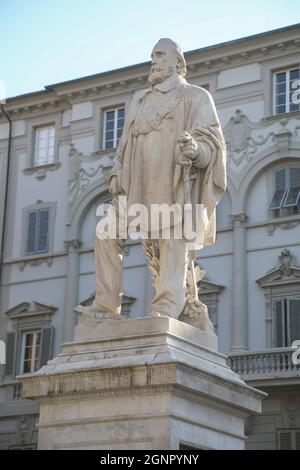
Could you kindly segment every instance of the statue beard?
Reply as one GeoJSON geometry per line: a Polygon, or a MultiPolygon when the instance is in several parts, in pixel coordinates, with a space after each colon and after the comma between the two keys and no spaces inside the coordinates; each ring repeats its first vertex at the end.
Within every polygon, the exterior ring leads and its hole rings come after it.
{"type": "Polygon", "coordinates": [[[165,68],[160,68],[156,66],[152,66],[150,72],[148,79],[149,82],[153,85],[163,82],[166,79],[173,75],[175,71],[174,67],[170,65],[167,69],[165,68]]]}

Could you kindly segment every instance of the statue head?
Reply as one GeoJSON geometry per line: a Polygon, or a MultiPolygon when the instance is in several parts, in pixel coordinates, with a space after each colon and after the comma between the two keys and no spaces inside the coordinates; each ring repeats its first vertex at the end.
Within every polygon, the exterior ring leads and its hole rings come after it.
{"type": "Polygon", "coordinates": [[[148,79],[150,83],[154,84],[159,83],[163,81],[167,78],[175,74],[178,74],[184,76],[186,75],[186,63],[182,51],[180,47],[177,43],[172,40],[168,38],[161,38],[154,47],[152,51],[151,56],[152,61],[150,73],[148,79]]]}

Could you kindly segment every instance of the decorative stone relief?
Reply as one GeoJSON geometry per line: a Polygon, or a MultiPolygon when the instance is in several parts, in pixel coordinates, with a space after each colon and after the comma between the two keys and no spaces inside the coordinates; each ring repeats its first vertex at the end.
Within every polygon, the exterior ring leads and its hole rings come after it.
{"type": "Polygon", "coordinates": [[[235,114],[229,121],[224,130],[224,134],[226,141],[228,161],[234,163],[236,167],[241,166],[242,162],[247,162],[252,160],[258,151],[263,149],[267,145],[276,144],[279,152],[282,157],[288,157],[290,141],[293,135],[297,137],[299,126],[296,126],[296,119],[292,117],[288,118],[283,118],[279,121],[269,121],[264,119],[256,123],[252,122],[241,110],[236,110],[235,114]]]}
{"type": "Polygon", "coordinates": [[[283,274],[288,276],[292,275],[293,271],[292,266],[293,259],[294,257],[293,256],[288,249],[284,249],[279,257],[280,265],[280,269],[282,273],[283,274]]]}
{"type": "Polygon", "coordinates": [[[266,143],[269,138],[273,136],[273,132],[271,132],[265,136],[261,135],[257,137],[252,136],[253,130],[261,130],[268,126],[262,122],[256,123],[249,120],[249,118],[238,109],[228,123],[224,129],[224,134],[226,142],[228,161],[233,161],[238,166],[244,160],[250,160],[256,152],[258,147],[266,143]]]}
{"type": "Polygon", "coordinates": [[[287,128],[288,120],[287,118],[284,118],[280,120],[281,129],[276,133],[275,133],[273,137],[273,141],[277,144],[278,149],[281,156],[284,157],[288,156],[289,151],[289,147],[290,141],[292,134],[287,128]]]}
{"type": "Polygon", "coordinates": [[[73,144],[70,144],[69,159],[69,205],[72,206],[79,195],[88,187],[91,182],[91,180],[102,172],[106,175],[112,167],[115,153],[108,150],[104,152],[100,150],[89,155],[84,155],[77,150],[73,144]],[[94,163],[94,165],[88,168],[83,167],[87,163],[94,163]]]}

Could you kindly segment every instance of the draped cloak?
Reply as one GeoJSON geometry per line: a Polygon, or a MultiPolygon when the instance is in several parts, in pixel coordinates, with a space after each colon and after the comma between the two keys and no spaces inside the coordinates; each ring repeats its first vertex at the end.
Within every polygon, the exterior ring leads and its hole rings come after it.
{"type": "Polygon", "coordinates": [[[148,208],[153,204],[166,204],[171,205],[175,203],[183,205],[185,201],[185,191],[183,177],[183,166],[176,163],[175,157],[176,147],[176,140],[185,131],[192,135],[199,145],[200,151],[200,157],[192,164],[190,193],[192,206],[203,204],[206,211],[204,231],[201,243],[189,244],[189,249],[195,250],[200,249],[215,242],[216,234],[216,206],[220,200],[226,188],[226,149],[223,135],[213,100],[209,92],[200,87],[188,84],[184,78],[178,75],[143,91],[139,91],[135,93],[128,110],[122,135],[117,149],[115,163],[110,173],[109,179],[116,174],[123,194],[128,197],[128,207],[135,203],[143,204],[148,208]],[[205,153],[206,159],[205,168],[201,162],[201,152],[205,153]]]}

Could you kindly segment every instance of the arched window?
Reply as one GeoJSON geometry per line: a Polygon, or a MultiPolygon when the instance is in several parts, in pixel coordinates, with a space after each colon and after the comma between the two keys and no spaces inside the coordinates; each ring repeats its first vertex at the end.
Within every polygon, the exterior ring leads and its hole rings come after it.
{"type": "Polygon", "coordinates": [[[273,196],[271,201],[270,208],[274,217],[281,217],[300,213],[300,166],[296,167],[283,168],[275,172],[274,177],[274,189],[273,196]]]}

